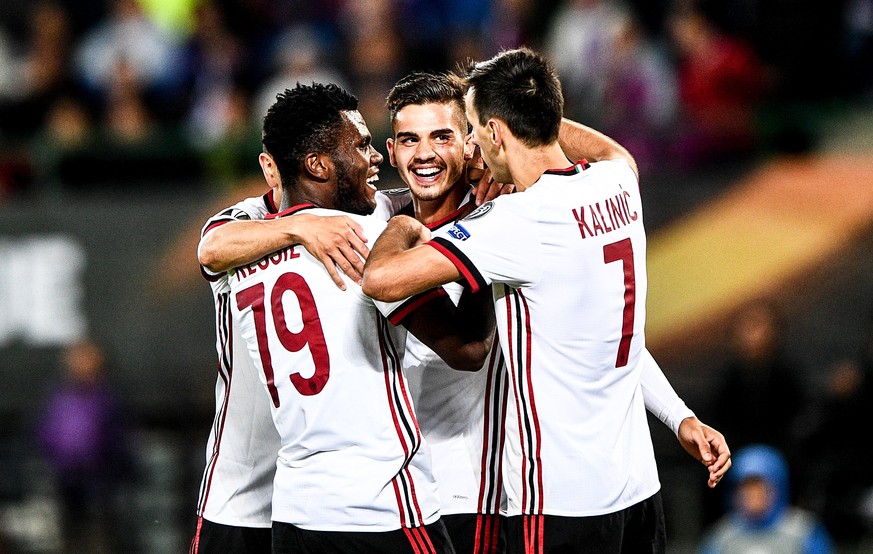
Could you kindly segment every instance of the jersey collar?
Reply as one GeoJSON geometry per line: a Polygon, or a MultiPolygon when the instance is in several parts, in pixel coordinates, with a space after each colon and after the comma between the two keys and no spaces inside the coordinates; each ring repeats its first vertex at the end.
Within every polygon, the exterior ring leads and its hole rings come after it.
{"type": "Polygon", "coordinates": [[[566,168],[560,169],[549,169],[544,172],[544,174],[567,176],[577,174],[589,168],[590,164],[584,159],[578,161],[574,164],[566,168]]]}
{"type": "Polygon", "coordinates": [[[267,219],[274,219],[289,216],[304,210],[318,207],[311,203],[303,203],[285,209],[280,212],[272,213],[267,216],[267,219]]]}

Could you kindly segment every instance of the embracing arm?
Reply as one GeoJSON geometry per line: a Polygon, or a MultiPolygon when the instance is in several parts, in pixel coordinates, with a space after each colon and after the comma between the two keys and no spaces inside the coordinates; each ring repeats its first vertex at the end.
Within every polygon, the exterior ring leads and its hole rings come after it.
{"type": "Polygon", "coordinates": [[[625,159],[635,173],[639,177],[638,169],[635,161],[629,152],[620,144],[608,136],[582,124],[563,117],[559,131],[559,143],[562,149],[569,159],[574,161],[583,159],[594,162],[617,159],[625,159]]]}
{"type": "Polygon", "coordinates": [[[395,216],[374,244],[364,267],[362,287],[364,294],[381,301],[395,302],[458,279],[462,276],[458,269],[448,259],[433,248],[424,244],[429,238],[429,230],[413,218],[406,216],[395,216]]]}
{"type": "Polygon", "coordinates": [[[495,323],[493,300],[490,288],[474,293],[465,290],[461,297],[457,308],[446,295],[429,302],[405,318],[402,323],[413,335],[432,350],[453,369],[464,371],[479,371],[483,366],[494,341],[495,323]]]}
{"type": "Polygon", "coordinates": [[[345,284],[336,267],[356,282],[360,282],[364,259],[368,254],[365,237],[359,224],[347,216],[333,216],[325,217],[308,214],[298,214],[269,220],[242,220],[228,222],[207,232],[201,239],[198,249],[198,257],[201,265],[212,272],[217,273],[257,260],[262,257],[292,244],[302,244],[311,254],[322,262],[338,287],[345,289],[345,284]]]}

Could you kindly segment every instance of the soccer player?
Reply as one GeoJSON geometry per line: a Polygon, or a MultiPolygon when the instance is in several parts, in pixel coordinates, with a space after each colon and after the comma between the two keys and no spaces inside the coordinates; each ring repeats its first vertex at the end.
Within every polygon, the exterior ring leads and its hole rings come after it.
{"type": "MultiPolygon", "coordinates": [[[[645,240],[636,168],[626,151],[618,148],[591,164],[570,162],[558,142],[563,106],[559,80],[546,60],[528,49],[508,51],[475,66],[467,77],[466,114],[482,156],[498,182],[512,182],[519,192],[487,202],[447,230],[434,236],[414,218],[396,216],[374,245],[365,266],[363,288],[369,296],[389,302],[460,278],[474,291],[492,284],[500,342],[510,374],[511,392],[507,408],[504,483],[507,496],[507,552],[665,552],[665,533],[657,470],[647,424],[641,375],[655,362],[644,346],[646,281],[645,240]]],[[[700,424],[683,446],[709,467],[711,487],[715,485],[730,465],[730,454],[719,432],[700,424]]]]}
{"type": "MultiPolygon", "coordinates": [[[[502,433],[504,409],[508,391],[503,359],[495,343],[484,366],[476,373],[456,371],[413,335],[408,335],[404,367],[422,433],[430,447],[441,502],[441,515],[456,551],[460,554],[487,554],[498,552],[501,529],[499,515],[502,488],[500,482],[503,437],[502,433]]],[[[399,80],[388,93],[387,101],[393,132],[386,145],[390,161],[411,191],[415,218],[432,231],[448,227],[475,209],[475,192],[468,177],[468,166],[473,162],[474,148],[468,137],[461,82],[448,75],[416,72],[399,80]]],[[[455,302],[464,290],[459,284],[451,283],[444,287],[455,302]]]]}
{"type": "MultiPolygon", "coordinates": [[[[380,304],[364,296],[355,282],[346,280],[346,290],[335,287],[320,261],[295,244],[233,271],[229,277],[233,317],[270,396],[273,417],[281,442],[273,488],[273,552],[383,551],[388,552],[453,552],[443,525],[439,520],[439,506],[426,443],[422,440],[401,368],[406,338],[405,329],[391,324],[401,322],[456,368],[477,370],[490,349],[493,332],[493,312],[474,297],[463,297],[456,308],[440,289],[412,299],[380,304]]],[[[357,100],[337,86],[312,84],[284,91],[264,119],[263,146],[274,162],[283,188],[281,218],[303,211],[318,215],[351,214],[367,236],[376,237],[386,223],[378,217],[359,217],[375,210],[375,187],[366,182],[377,174],[382,157],[372,146],[369,132],[357,108],[357,100]]]]}
{"type": "MultiPolygon", "coordinates": [[[[441,512],[457,552],[481,553],[497,551],[500,532],[497,503],[500,493],[499,473],[502,448],[502,418],[506,391],[502,357],[493,351],[482,371],[470,374],[453,370],[412,335],[407,338],[406,372],[422,431],[431,448],[441,499],[441,512]]],[[[478,153],[470,142],[463,141],[467,129],[462,83],[453,75],[416,72],[401,79],[389,92],[387,101],[394,135],[387,142],[389,158],[412,193],[415,218],[432,232],[448,228],[476,208],[469,178],[478,153]]],[[[699,451],[693,440],[701,424],[672,389],[657,364],[649,364],[643,370],[643,395],[649,408],[676,433],[685,448],[699,451]]],[[[562,120],[558,141],[569,155],[597,160],[623,150],[607,138],[570,120],[562,120]]],[[[451,283],[444,286],[455,296],[460,295],[460,284],[451,283]]]]}
{"type": "MultiPolygon", "coordinates": [[[[215,305],[216,345],[218,357],[218,375],[215,388],[215,412],[206,450],[206,464],[201,483],[197,506],[197,523],[190,550],[191,554],[242,554],[269,553],[271,546],[271,511],[272,489],[279,443],[269,406],[269,398],[259,380],[244,343],[230,316],[227,270],[240,263],[253,261],[288,244],[302,243],[313,255],[330,261],[327,267],[335,271],[336,264],[344,264],[351,275],[364,266],[354,248],[366,249],[356,231],[361,232],[359,226],[346,216],[320,217],[306,215],[275,220],[277,224],[266,228],[264,218],[269,214],[275,214],[281,201],[281,188],[274,162],[268,154],[262,153],[258,158],[270,190],[263,195],[242,200],[209,218],[203,228],[198,253],[203,275],[210,281],[215,305]],[[224,231],[241,224],[246,233],[224,231]],[[272,240],[286,241],[276,247],[272,240]]],[[[389,215],[398,209],[390,206],[391,198],[380,195],[379,206],[389,215]]]]}

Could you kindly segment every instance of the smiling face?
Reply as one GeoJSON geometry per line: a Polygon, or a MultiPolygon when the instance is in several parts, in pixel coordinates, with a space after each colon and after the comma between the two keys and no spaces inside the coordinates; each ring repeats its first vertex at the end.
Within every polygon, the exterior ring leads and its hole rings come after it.
{"type": "Polygon", "coordinates": [[[372,146],[372,137],[362,116],[358,111],[348,111],[343,113],[345,121],[339,136],[338,144],[334,157],[336,187],[334,195],[334,209],[362,215],[371,214],[376,207],[375,196],[379,170],[378,166],[383,160],[383,156],[372,146]]]}
{"type": "Polygon", "coordinates": [[[442,103],[410,104],[398,111],[393,121],[394,138],[388,140],[387,146],[391,162],[417,199],[426,201],[440,198],[448,193],[464,174],[465,163],[471,148],[466,145],[466,121],[457,104],[456,102],[442,103]]]}

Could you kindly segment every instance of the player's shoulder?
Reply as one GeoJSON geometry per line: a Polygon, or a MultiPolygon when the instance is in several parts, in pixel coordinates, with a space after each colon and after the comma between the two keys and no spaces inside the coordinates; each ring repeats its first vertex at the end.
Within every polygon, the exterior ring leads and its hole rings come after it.
{"type": "Polygon", "coordinates": [[[207,220],[209,222],[239,220],[262,219],[272,211],[271,207],[265,195],[246,198],[222,209],[217,212],[207,220]]]}
{"type": "Polygon", "coordinates": [[[412,194],[409,188],[394,188],[390,189],[385,189],[377,191],[375,196],[376,204],[374,215],[386,220],[393,216],[403,212],[412,202],[412,194]]]}
{"type": "Polygon", "coordinates": [[[582,173],[583,176],[588,175],[597,175],[608,174],[618,176],[625,178],[629,177],[636,181],[636,175],[631,166],[625,158],[617,158],[613,159],[605,160],[590,163],[582,173]]]}

